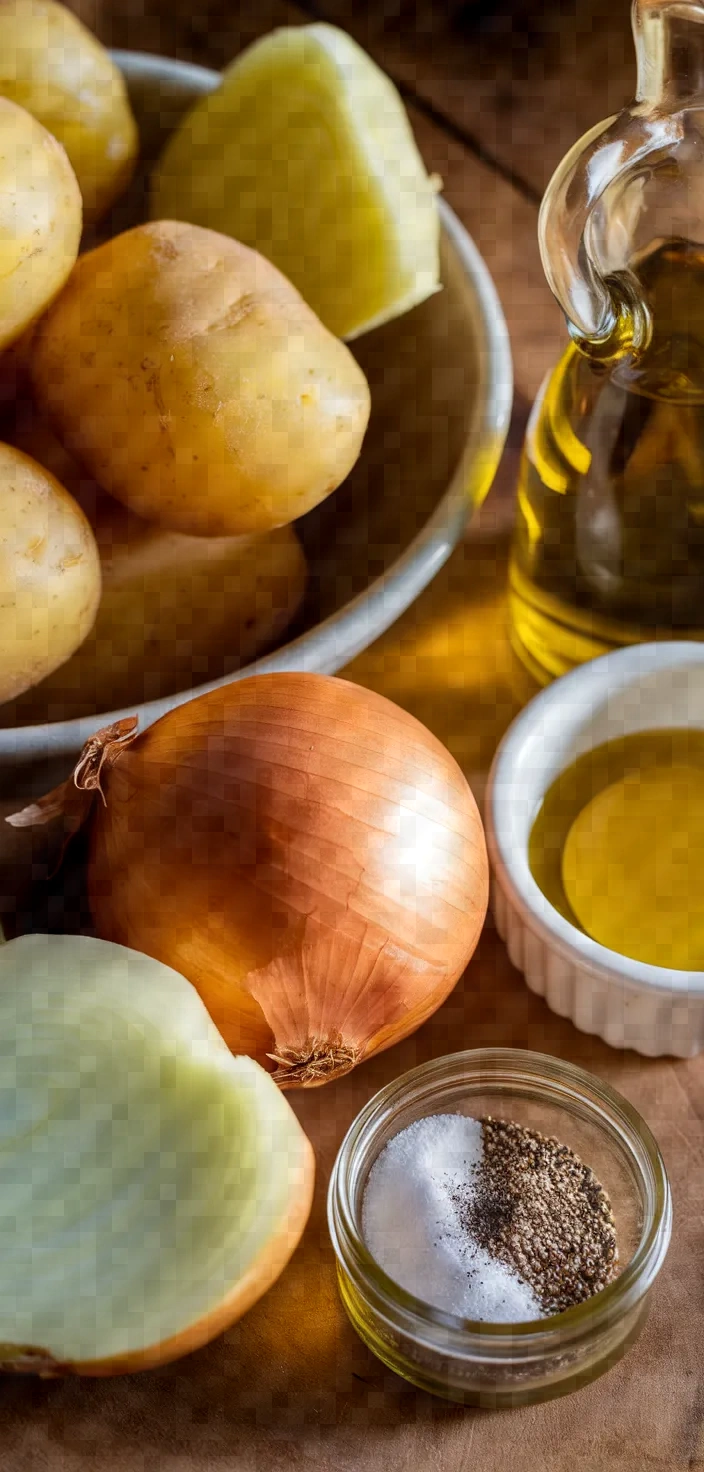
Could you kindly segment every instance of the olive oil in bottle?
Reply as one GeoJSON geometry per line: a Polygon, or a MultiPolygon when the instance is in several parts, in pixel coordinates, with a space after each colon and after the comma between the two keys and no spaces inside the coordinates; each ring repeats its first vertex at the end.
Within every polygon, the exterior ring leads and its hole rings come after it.
{"type": "Polygon", "coordinates": [[[545,681],[592,657],[626,644],[665,637],[704,639],[704,149],[704,0],[632,0],[631,18],[637,65],[636,96],[618,115],[596,125],[570,149],[550,180],[540,212],[538,234],[545,277],[565,316],[573,342],[544,387],[531,420],[520,481],[519,514],[509,579],[513,645],[534,674],[545,681]]]}
{"type": "Polygon", "coordinates": [[[520,472],[517,522],[510,569],[510,613],[514,646],[534,675],[545,681],[586,660],[621,646],[660,637],[704,638],[704,250],[682,241],[669,241],[635,264],[631,271],[649,313],[653,332],[645,352],[602,364],[588,353],[589,345],[570,346],[541,391],[528,428],[520,472]]]}
{"type": "Polygon", "coordinates": [[[573,925],[613,951],[648,964],[682,970],[704,971],[704,907],[701,877],[704,872],[704,729],[677,728],[640,731],[604,744],[582,755],[555,780],[546,794],[531,831],[528,856],[532,875],[549,902],[573,925]]]}

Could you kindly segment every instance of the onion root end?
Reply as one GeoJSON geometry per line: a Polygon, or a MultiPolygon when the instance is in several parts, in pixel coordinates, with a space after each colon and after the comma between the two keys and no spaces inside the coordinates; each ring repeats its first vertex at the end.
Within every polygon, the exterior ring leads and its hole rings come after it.
{"type": "Polygon", "coordinates": [[[301,1049],[283,1048],[276,1052],[267,1054],[268,1058],[278,1065],[272,1076],[281,1089],[296,1088],[309,1088],[321,1086],[352,1071],[361,1059],[361,1050],[344,1044],[342,1040],[328,1041],[315,1039],[307,1041],[301,1049]]]}

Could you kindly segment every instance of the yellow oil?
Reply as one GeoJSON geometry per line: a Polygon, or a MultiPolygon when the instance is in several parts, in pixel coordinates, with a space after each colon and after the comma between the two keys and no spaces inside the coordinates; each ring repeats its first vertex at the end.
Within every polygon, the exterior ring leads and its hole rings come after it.
{"type": "Polygon", "coordinates": [[[510,616],[513,645],[533,675],[544,683],[580,663],[624,645],[665,637],[704,639],[704,250],[676,240],[652,252],[634,268],[639,292],[648,306],[653,326],[650,343],[638,359],[626,352],[607,364],[572,344],[541,390],[528,426],[519,481],[517,522],[510,568],[510,616]]]}
{"type": "Polygon", "coordinates": [[[535,818],[529,841],[529,864],[534,878],[550,903],[572,924],[611,949],[638,960],[689,970],[704,970],[704,909],[701,898],[701,875],[704,870],[704,729],[675,728],[641,731],[598,746],[578,758],[552,783],[535,818]],[[592,842],[580,844],[581,871],[564,867],[575,835],[591,803],[621,783],[617,796],[625,798],[632,822],[633,797],[641,784],[644,795],[640,843],[632,843],[629,865],[623,869],[622,829],[616,827],[617,862],[609,868],[608,834],[594,830],[592,842]],[[695,798],[688,808],[682,801],[683,781],[695,798]]]}

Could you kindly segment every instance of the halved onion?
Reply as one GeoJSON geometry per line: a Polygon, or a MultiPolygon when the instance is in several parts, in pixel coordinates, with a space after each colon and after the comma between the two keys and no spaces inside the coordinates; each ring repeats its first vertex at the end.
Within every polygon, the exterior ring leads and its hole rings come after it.
{"type": "Polygon", "coordinates": [[[154,959],[90,937],[30,935],[0,949],[0,1369],[52,1374],[106,1375],[142,1369],[174,1359],[206,1342],[242,1315],[278,1277],[301,1236],[310,1208],[314,1167],[311,1147],[281,1091],[253,1060],[231,1055],[190,983],[154,959]]]}

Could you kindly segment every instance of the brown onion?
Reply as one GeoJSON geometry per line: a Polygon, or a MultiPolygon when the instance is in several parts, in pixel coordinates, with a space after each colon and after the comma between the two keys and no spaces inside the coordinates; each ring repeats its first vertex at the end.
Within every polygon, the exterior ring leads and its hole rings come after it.
{"type": "MultiPolygon", "coordinates": [[[[488,865],[481,821],[470,788],[451,754],[419,722],[386,699],[345,681],[312,674],[276,674],[245,679],[177,708],[129,744],[96,743],[105,805],[95,806],[88,888],[98,935],[148,953],[190,978],[232,1051],[274,1060],[282,1086],[321,1084],[412,1032],[434,1012],[453,987],[475,949],[488,905],[488,865]]],[[[95,756],[84,763],[78,784],[85,783],[95,756]]]]}

